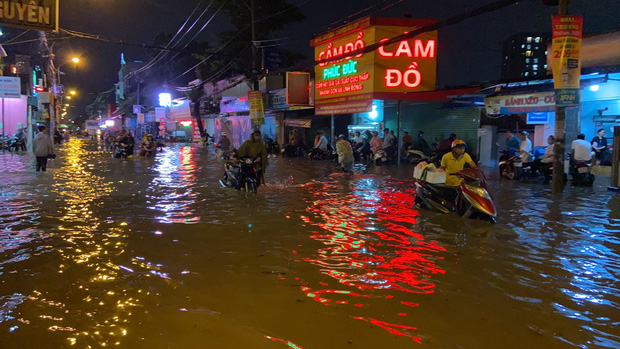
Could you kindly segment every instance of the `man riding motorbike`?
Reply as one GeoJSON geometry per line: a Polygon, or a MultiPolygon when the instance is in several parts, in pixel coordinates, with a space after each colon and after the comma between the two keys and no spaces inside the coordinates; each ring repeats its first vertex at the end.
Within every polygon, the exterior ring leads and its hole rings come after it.
{"type": "Polygon", "coordinates": [[[465,164],[469,165],[472,168],[478,168],[469,155],[465,152],[466,144],[463,140],[455,139],[452,143],[452,151],[444,155],[441,161],[441,166],[438,171],[446,171],[446,186],[455,188],[459,186],[462,181],[463,180],[455,175],[464,168],[465,164]]]}
{"type": "Polygon", "coordinates": [[[265,145],[262,139],[262,135],[260,130],[255,130],[252,134],[250,140],[245,141],[239,148],[237,152],[237,157],[251,157],[255,159],[257,166],[258,172],[256,176],[259,184],[264,184],[265,182],[264,177],[266,169],[269,165],[269,161],[266,150],[265,145]]]}

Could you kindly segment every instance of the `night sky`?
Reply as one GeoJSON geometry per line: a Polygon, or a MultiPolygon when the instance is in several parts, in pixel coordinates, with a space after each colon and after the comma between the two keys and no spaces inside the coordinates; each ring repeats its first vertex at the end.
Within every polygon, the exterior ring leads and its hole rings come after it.
{"type": "MultiPolygon", "coordinates": [[[[557,13],[557,7],[546,7],[538,0],[525,0],[497,12],[474,18],[448,28],[440,30],[438,48],[438,87],[454,86],[499,79],[501,72],[501,47],[504,40],[514,34],[521,32],[550,32],[550,15],[557,13]]],[[[61,2],[60,15],[60,27],[135,43],[152,44],[155,35],[161,32],[175,33],[200,0],[74,0],[61,2]]],[[[313,52],[309,45],[312,34],[318,34],[341,23],[342,19],[376,3],[380,4],[370,11],[374,16],[401,17],[405,14],[411,14],[413,18],[429,18],[444,19],[492,1],[476,0],[339,0],[288,0],[293,4],[301,4],[299,8],[307,18],[304,22],[291,25],[280,33],[278,37],[292,37],[282,48],[304,54],[308,59],[306,63],[310,64],[313,52]],[[397,4],[380,12],[376,11],[392,3],[397,4]]],[[[57,42],[54,48],[60,60],[68,60],[74,54],[80,55],[84,61],[77,70],[67,69],[67,75],[63,77],[63,84],[69,88],[75,88],[84,93],[96,93],[110,89],[118,79],[117,73],[120,63],[120,53],[124,52],[127,60],[148,60],[144,49],[76,38],[57,42]]],[[[572,0],[569,6],[570,14],[583,14],[585,33],[602,33],[620,30],[620,22],[616,19],[620,10],[620,0],[572,0]]],[[[212,41],[220,31],[229,29],[224,14],[220,13],[216,19],[199,38],[203,40],[212,41]]],[[[2,41],[10,40],[20,30],[6,30],[2,41]]],[[[36,38],[36,33],[32,32],[24,35],[25,39],[36,38]]]]}

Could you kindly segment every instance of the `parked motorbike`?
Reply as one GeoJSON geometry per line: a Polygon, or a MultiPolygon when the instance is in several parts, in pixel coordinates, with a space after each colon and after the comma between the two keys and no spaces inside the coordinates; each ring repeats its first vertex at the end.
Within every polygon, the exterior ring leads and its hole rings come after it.
{"type": "Polygon", "coordinates": [[[388,162],[389,159],[385,150],[379,150],[374,154],[373,159],[373,161],[375,165],[379,166],[388,162]]]}
{"type": "Polygon", "coordinates": [[[244,190],[248,192],[256,193],[258,187],[260,183],[258,176],[258,170],[256,166],[257,159],[250,157],[241,157],[237,162],[233,161],[227,162],[224,167],[225,168],[224,179],[220,180],[220,184],[225,187],[233,188],[239,190],[244,190]]]}
{"type": "Polygon", "coordinates": [[[455,212],[460,216],[467,218],[478,219],[494,222],[497,214],[496,208],[490,195],[489,190],[484,173],[478,169],[467,169],[459,172],[458,175],[463,178],[463,181],[457,189],[447,187],[443,185],[433,184],[417,179],[415,183],[416,189],[416,195],[415,202],[421,206],[441,213],[455,212]]]}
{"type": "Polygon", "coordinates": [[[24,138],[14,137],[10,142],[8,146],[9,151],[15,150],[16,151],[23,150],[21,151],[26,151],[26,144],[24,138]]]}
{"type": "Polygon", "coordinates": [[[516,153],[515,149],[506,149],[501,151],[501,154],[499,158],[499,169],[500,179],[504,178],[512,180],[520,178],[522,165],[521,159],[516,153]]]}
{"type": "Polygon", "coordinates": [[[276,157],[280,152],[280,147],[278,143],[276,141],[269,137],[265,136],[266,137],[263,137],[265,145],[267,152],[270,156],[276,157]]]}

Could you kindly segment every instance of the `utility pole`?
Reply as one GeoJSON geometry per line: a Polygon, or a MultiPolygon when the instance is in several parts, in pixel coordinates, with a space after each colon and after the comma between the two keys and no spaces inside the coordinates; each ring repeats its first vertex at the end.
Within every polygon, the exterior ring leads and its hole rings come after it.
{"type": "Polygon", "coordinates": [[[259,87],[258,79],[257,56],[257,49],[255,44],[256,38],[256,27],[255,23],[256,19],[256,7],[255,0],[251,0],[251,19],[252,53],[252,71],[253,89],[258,91],[259,87]]]}
{"type": "MultiPolygon", "coordinates": [[[[564,167],[565,153],[566,116],[566,107],[562,106],[557,106],[558,101],[556,101],[555,122],[555,140],[554,149],[555,159],[553,165],[553,193],[562,193],[565,186],[565,171],[564,167]]],[[[568,0],[559,0],[558,15],[568,15],[568,0]]]]}

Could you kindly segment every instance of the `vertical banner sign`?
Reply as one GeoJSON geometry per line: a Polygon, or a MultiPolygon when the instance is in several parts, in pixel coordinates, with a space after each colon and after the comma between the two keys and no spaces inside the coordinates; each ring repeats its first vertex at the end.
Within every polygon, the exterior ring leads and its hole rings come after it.
{"type": "Polygon", "coordinates": [[[159,131],[159,136],[161,137],[165,137],[166,135],[166,122],[165,118],[160,120],[159,131]]]}
{"type": "Polygon", "coordinates": [[[553,32],[552,43],[552,66],[554,81],[554,87],[556,91],[556,102],[558,106],[574,106],[579,104],[581,63],[580,55],[582,40],[583,24],[583,20],[582,16],[567,16],[557,15],[552,17],[553,32]]]}
{"type": "Polygon", "coordinates": [[[260,126],[264,124],[264,108],[262,96],[262,91],[248,91],[248,97],[250,108],[250,114],[252,122],[252,127],[260,126]]]}
{"type": "Polygon", "coordinates": [[[195,120],[193,121],[192,122],[192,141],[195,143],[200,143],[202,138],[201,135],[198,125],[198,124],[195,120]]]}

